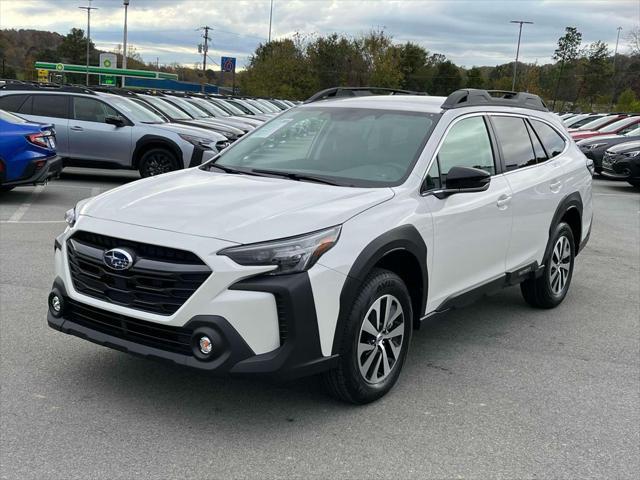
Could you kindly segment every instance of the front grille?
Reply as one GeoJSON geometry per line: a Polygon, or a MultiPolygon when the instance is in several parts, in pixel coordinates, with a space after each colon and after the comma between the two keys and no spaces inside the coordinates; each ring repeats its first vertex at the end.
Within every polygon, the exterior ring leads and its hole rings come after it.
{"type": "Polygon", "coordinates": [[[80,231],[67,240],[68,261],[74,288],[79,292],[101,300],[139,310],[162,315],[171,315],[181,307],[184,303],[209,276],[212,272],[201,259],[191,252],[165,247],[118,239],[93,233],[80,231]],[[115,271],[105,265],[103,259],[104,252],[115,247],[126,248],[135,254],[134,266],[125,271],[115,271]]]}
{"type": "Polygon", "coordinates": [[[288,327],[287,320],[286,309],[283,303],[281,296],[277,294],[274,294],[278,319],[279,329],[279,335],[280,345],[282,346],[286,340],[288,336],[288,327]]]}
{"type": "Polygon", "coordinates": [[[147,322],[104,310],[67,299],[65,313],[65,317],[78,324],[103,333],[140,344],[164,350],[187,355],[192,355],[191,340],[192,330],[184,328],[168,326],[147,322]]]}

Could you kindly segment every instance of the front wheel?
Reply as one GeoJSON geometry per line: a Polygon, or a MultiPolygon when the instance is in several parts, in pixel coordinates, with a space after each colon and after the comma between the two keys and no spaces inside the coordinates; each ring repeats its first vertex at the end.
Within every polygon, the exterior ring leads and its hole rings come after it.
{"type": "Polygon", "coordinates": [[[572,231],[568,224],[563,222],[555,228],[552,238],[552,248],[548,256],[545,260],[545,267],[542,275],[534,279],[529,279],[521,283],[521,292],[526,302],[530,305],[537,308],[554,308],[563,301],[568,291],[571,282],[574,265],[575,253],[575,243],[572,231]]]}
{"type": "Polygon", "coordinates": [[[412,321],[413,315],[410,297],[404,282],[395,274],[387,270],[377,269],[372,272],[364,283],[361,291],[353,304],[342,333],[339,349],[340,360],[337,368],[325,373],[324,380],[329,392],[338,399],[357,404],[369,403],[385,395],[397,381],[406,356],[412,333],[412,321]]]}
{"type": "Polygon", "coordinates": [[[144,178],[170,172],[178,169],[178,163],[174,154],[170,151],[163,148],[153,148],[143,154],[140,160],[139,169],[140,175],[144,178]]]}

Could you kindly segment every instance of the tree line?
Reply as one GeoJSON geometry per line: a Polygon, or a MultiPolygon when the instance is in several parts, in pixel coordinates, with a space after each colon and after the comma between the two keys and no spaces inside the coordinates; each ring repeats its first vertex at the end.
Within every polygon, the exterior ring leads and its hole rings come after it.
{"type": "MultiPolygon", "coordinates": [[[[511,89],[514,63],[466,68],[458,66],[443,54],[432,52],[413,42],[397,43],[386,31],[379,30],[353,37],[337,33],[321,36],[305,36],[299,34],[259,45],[249,59],[245,69],[237,73],[236,81],[244,95],[271,96],[303,100],[321,89],[337,86],[371,86],[397,88],[425,92],[434,95],[446,95],[459,88],[511,89]]],[[[635,28],[625,39],[624,52],[615,55],[602,40],[583,45],[581,32],[575,27],[568,26],[558,40],[556,50],[550,53],[551,62],[544,64],[518,62],[517,69],[516,90],[539,94],[554,110],[606,111],[610,110],[640,112],[640,32],[635,28]]],[[[36,60],[80,64],[85,64],[87,40],[82,29],[73,28],[65,37],[57,33],[32,30],[0,30],[0,53],[3,77],[35,80],[36,76],[33,66],[36,60]]],[[[220,73],[208,68],[205,75],[196,63],[192,68],[175,63],[161,66],[153,62],[145,62],[133,46],[129,46],[127,67],[137,69],[155,69],[178,74],[180,80],[223,84],[230,86],[231,74],[221,78],[220,73]]],[[[63,80],[70,83],[84,83],[84,75],[69,74],[63,80]]],[[[91,41],[90,46],[91,64],[97,64],[99,52],[91,41]]],[[[122,51],[119,45],[114,51],[121,57],[122,51]]]]}
{"type": "MultiPolygon", "coordinates": [[[[368,34],[353,38],[338,33],[307,39],[301,35],[261,44],[250,58],[246,69],[240,76],[240,86],[246,94],[260,96],[271,96],[304,99],[319,90],[335,86],[376,86],[428,92],[433,95],[447,95],[458,88],[480,88],[511,91],[514,62],[491,67],[460,68],[440,53],[434,53],[412,42],[396,43],[385,31],[373,31],[368,34]]],[[[602,40],[583,45],[581,33],[574,27],[567,27],[551,57],[555,62],[542,65],[518,62],[516,90],[538,94],[557,110],[574,109],[585,111],[617,109],[627,111],[640,112],[640,53],[636,30],[630,37],[630,53],[614,55],[602,40]]]]}

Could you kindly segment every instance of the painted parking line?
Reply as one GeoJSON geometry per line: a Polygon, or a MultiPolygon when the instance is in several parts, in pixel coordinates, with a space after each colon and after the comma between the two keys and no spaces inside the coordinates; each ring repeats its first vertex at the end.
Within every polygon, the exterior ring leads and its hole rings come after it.
{"type": "Polygon", "coordinates": [[[0,224],[50,224],[67,223],[63,220],[19,220],[15,221],[9,220],[1,220],[0,224]]]}
{"type": "Polygon", "coordinates": [[[36,187],[28,198],[27,202],[23,203],[11,216],[8,220],[10,222],[16,222],[20,220],[26,213],[32,205],[35,200],[40,193],[45,189],[44,185],[40,185],[36,187]]]}

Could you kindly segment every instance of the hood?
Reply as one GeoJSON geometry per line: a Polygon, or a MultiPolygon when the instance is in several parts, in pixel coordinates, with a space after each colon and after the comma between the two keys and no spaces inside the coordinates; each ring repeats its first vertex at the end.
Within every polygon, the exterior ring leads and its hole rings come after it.
{"type": "Polygon", "coordinates": [[[209,172],[195,168],[152,177],[130,183],[97,196],[82,207],[79,214],[102,219],[240,243],[251,243],[299,235],[343,223],[355,215],[394,196],[391,188],[360,188],[342,187],[276,178],[209,172]]]}
{"type": "Polygon", "coordinates": [[[576,131],[570,133],[571,137],[576,141],[580,139],[588,138],[596,136],[606,135],[608,133],[601,133],[597,131],[576,131]]]}
{"type": "Polygon", "coordinates": [[[637,141],[632,141],[621,143],[611,147],[606,151],[613,153],[617,153],[626,152],[627,150],[631,150],[640,149],[640,140],[635,140],[637,141]]]}
{"type": "Polygon", "coordinates": [[[193,119],[194,120],[177,120],[171,123],[176,123],[203,129],[216,131],[220,133],[235,136],[240,136],[246,133],[242,130],[233,126],[226,124],[211,122],[205,122],[193,119]]]}
{"type": "Polygon", "coordinates": [[[605,141],[609,141],[615,139],[626,138],[620,135],[612,134],[614,135],[604,135],[597,138],[590,138],[579,140],[575,143],[580,147],[602,142],[605,141]]]}
{"type": "Polygon", "coordinates": [[[219,133],[206,129],[188,125],[173,123],[163,123],[161,124],[149,124],[148,127],[156,128],[163,131],[169,130],[175,133],[210,138],[214,143],[222,140],[228,140],[225,136],[219,133]]]}

